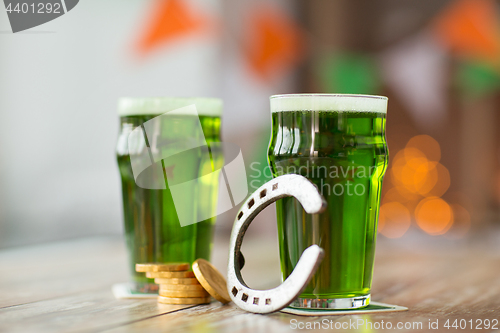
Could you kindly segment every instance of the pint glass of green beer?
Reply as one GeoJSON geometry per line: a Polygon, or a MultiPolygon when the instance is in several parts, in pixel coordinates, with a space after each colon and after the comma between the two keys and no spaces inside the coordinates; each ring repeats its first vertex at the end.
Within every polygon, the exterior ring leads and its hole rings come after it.
{"type": "Polygon", "coordinates": [[[325,250],[325,257],[306,289],[290,306],[298,308],[349,309],[365,307],[370,301],[381,187],[388,160],[388,152],[385,135],[387,98],[378,96],[335,94],[292,94],[271,96],[272,134],[268,155],[269,164],[274,177],[291,173],[303,175],[314,183],[327,201],[327,210],[320,214],[308,215],[295,198],[284,198],[276,203],[281,267],[283,280],[291,273],[304,250],[315,243],[325,250]]]}
{"type": "Polygon", "coordinates": [[[218,99],[204,98],[123,98],[119,100],[120,131],[117,146],[117,158],[121,178],[125,235],[134,292],[155,293],[158,287],[142,273],[135,273],[135,264],[147,262],[192,262],[198,258],[210,260],[213,231],[217,206],[218,177],[205,177],[223,164],[223,153],[216,147],[220,140],[220,131],[222,107],[222,101],[218,99]],[[192,180],[193,186],[179,194],[174,193],[172,183],[192,180]],[[182,224],[178,201],[183,201],[188,210],[183,219],[190,219],[189,223],[182,224]],[[137,156],[146,156],[146,162],[142,161],[137,162],[137,156]],[[191,112],[194,105],[196,112],[191,112]],[[171,156],[165,159],[161,156],[171,156]]]}

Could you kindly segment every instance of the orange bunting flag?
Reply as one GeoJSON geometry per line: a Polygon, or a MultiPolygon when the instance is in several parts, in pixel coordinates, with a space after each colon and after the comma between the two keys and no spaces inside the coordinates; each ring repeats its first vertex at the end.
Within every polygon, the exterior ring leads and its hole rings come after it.
{"type": "Polygon", "coordinates": [[[301,28],[289,17],[279,9],[266,5],[261,5],[250,14],[244,40],[245,55],[251,70],[261,79],[268,80],[285,73],[298,64],[303,58],[304,37],[301,28]]]}
{"type": "Polygon", "coordinates": [[[494,0],[457,0],[442,12],[435,22],[434,29],[439,39],[453,52],[462,56],[499,64],[500,62],[500,29],[498,15],[496,5],[494,0]]]}
{"type": "Polygon", "coordinates": [[[212,27],[209,19],[200,14],[193,11],[185,0],[156,0],[150,13],[144,31],[140,37],[136,46],[139,53],[145,54],[161,45],[165,45],[185,36],[190,35],[203,33],[209,31],[212,27]]]}

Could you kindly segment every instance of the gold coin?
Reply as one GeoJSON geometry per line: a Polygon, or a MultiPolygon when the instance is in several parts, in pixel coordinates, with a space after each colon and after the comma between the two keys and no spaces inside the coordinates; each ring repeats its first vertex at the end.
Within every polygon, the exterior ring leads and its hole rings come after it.
{"type": "Polygon", "coordinates": [[[164,304],[206,304],[210,303],[210,297],[192,298],[178,298],[168,297],[158,296],[158,302],[164,304]]]}
{"type": "Polygon", "coordinates": [[[191,271],[180,271],[176,272],[146,272],[146,277],[151,278],[187,278],[194,277],[194,273],[191,271]]]}
{"type": "Polygon", "coordinates": [[[210,297],[210,296],[205,290],[199,291],[201,290],[184,290],[180,291],[166,290],[160,290],[159,293],[160,296],[168,297],[183,298],[192,298],[197,297],[195,298],[202,297],[210,297]]]}
{"type": "Polygon", "coordinates": [[[231,301],[229,294],[227,290],[227,284],[225,279],[222,275],[212,264],[205,260],[200,258],[195,261],[192,266],[193,271],[195,275],[199,282],[210,295],[219,301],[225,304],[231,301]]]}
{"type": "Polygon", "coordinates": [[[165,290],[173,291],[192,290],[205,291],[205,289],[199,284],[188,285],[176,284],[162,284],[158,287],[160,291],[167,291],[165,290]]]}
{"type": "Polygon", "coordinates": [[[171,284],[169,285],[176,284],[182,284],[195,285],[199,285],[198,279],[194,278],[156,278],[154,279],[156,284],[171,284]]]}
{"type": "Polygon", "coordinates": [[[136,264],[135,268],[137,272],[163,272],[182,271],[186,271],[190,268],[188,263],[139,263],[137,264],[136,264]]]}

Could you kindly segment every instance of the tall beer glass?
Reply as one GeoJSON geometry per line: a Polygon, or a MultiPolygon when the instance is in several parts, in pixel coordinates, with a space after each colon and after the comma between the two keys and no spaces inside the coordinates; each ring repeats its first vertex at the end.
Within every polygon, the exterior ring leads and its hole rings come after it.
{"type": "Polygon", "coordinates": [[[192,262],[198,258],[210,259],[215,217],[198,222],[196,214],[202,212],[204,216],[215,216],[217,206],[218,177],[199,178],[223,165],[223,155],[220,149],[208,149],[220,143],[220,132],[222,101],[218,99],[200,98],[124,98],[119,101],[120,131],[117,147],[117,159],[121,177],[125,234],[133,285],[136,292],[155,292],[157,288],[153,281],[135,272],[135,264],[146,262],[192,262]],[[145,152],[151,155],[173,155],[185,151],[190,152],[170,163],[165,159],[158,163],[159,177],[152,178],[140,186],[137,175],[134,176],[133,164],[134,156],[145,152]],[[193,186],[191,191],[185,191],[183,200],[187,204],[192,224],[181,226],[179,213],[174,204],[175,199],[171,184],[176,180],[201,180],[193,186]],[[175,110],[195,104],[198,116],[175,110]],[[205,151],[193,149],[193,142],[206,141],[200,145],[205,151]],[[130,135],[139,127],[139,135],[130,135]],[[168,117],[159,117],[166,113],[168,117]],[[176,164],[182,160],[182,165],[176,164]]]}
{"type": "Polygon", "coordinates": [[[346,309],[363,307],[369,305],[373,270],[379,208],[382,183],[387,164],[388,156],[385,133],[387,98],[379,96],[332,94],[293,94],[289,95],[278,95],[270,97],[272,117],[272,134],[268,155],[269,163],[274,176],[293,173],[303,175],[315,184],[327,201],[327,211],[316,215],[308,215],[295,198],[284,198],[276,203],[278,226],[281,268],[283,280],[291,273],[303,252],[309,245],[316,244],[325,250],[325,256],[318,270],[305,290],[290,306],[300,308],[346,309]]]}

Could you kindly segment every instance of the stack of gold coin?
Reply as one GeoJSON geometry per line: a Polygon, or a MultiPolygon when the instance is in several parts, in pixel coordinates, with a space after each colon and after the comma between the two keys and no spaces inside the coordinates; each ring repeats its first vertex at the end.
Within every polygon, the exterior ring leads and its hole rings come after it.
{"type": "Polygon", "coordinates": [[[146,273],[146,277],[154,279],[156,284],[159,284],[159,293],[158,302],[165,304],[203,304],[210,303],[210,295],[198,281],[188,263],[146,263],[142,264],[136,264],[136,271],[146,273]]]}

